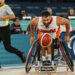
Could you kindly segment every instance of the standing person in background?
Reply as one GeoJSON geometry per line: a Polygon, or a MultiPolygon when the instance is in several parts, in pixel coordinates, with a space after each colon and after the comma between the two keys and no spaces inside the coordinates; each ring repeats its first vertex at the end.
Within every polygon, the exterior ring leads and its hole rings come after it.
{"type": "Polygon", "coordinates": [[[23,63],[24,61],[25,63],[25,57],[24,52],[22,52],[15,48],[11,46],[10,34],[10,30],[8,22],[9,19],[14,19],[15,17],[14,13],[13,12],[9,6],[5,4],[5,0],[0,0],[0,41],[3,41],[4,46],[7,51],[15,54],[19,56],[23,63]]]}

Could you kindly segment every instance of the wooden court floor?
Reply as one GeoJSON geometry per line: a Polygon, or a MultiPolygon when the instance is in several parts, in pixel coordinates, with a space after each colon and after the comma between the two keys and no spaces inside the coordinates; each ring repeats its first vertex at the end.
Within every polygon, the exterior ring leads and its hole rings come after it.
{"type": "Polygon", "coordinates": [[[75,71],[73,72],[66,72],[68,71],[64,72],[54,73],[46,73],[48,72],[42,73],[37,73],[33,72],[33,71],[28,73],[28,74],[25,72],[25,68],[18,68],[16,69],[0,69],[0,75],[71,75],[75,75],[75,71]]]}

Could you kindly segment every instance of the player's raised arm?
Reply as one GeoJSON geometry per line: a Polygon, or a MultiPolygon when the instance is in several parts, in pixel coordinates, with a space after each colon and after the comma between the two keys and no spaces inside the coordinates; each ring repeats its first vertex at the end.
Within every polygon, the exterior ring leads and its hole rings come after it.
{"type": "Polygon", "coordinates": [[[60,26],[61,25],[65,25],[66,28],[66,32],[65,39],[67,42],[71,42],[70,39],[70,23],[68,19],[60,17],[57,17],[57,25],[60,26]]]}
{"type": "Polygon", "coordinates": [[[39,18],[35,18],[31,21],[30,26],[30,35],[31,33],[30,43],[32,43],[32,42],[35,38],[34,34],[35,32],[35,28],[37,27],[39,18]]]}

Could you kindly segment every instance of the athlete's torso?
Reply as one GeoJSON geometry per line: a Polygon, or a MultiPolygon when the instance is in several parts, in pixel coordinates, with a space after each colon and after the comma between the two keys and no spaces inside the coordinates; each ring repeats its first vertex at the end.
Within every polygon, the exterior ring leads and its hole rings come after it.
{"type": "Polygon", "coordinates": [[[38,26],[39,32],[38,33],[42,32],[40,33],[44,34],[42,33],[48,33],[53,37],[51,38],[55,39],[58,31],[59,27],[56,22],[56,16],[52,16],[52,18],[48,28],[46,28],[42,21],[42,17],[39,17],[38,26]]]}

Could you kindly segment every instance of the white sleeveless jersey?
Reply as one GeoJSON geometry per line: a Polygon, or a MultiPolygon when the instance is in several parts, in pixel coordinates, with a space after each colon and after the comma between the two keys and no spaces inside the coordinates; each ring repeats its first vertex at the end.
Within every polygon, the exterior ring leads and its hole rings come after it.
{"type": "Polygon", "coordinates": [[[52,16],[51,22],[49,26],[49,28],[46,28],[42,21],[42,17],[39,17],[38,28],[42,33],[42,34],[45,33],[49,33],[52,37],[54,40],[56,36],[56,32],[58,31],[58,27],[60,26],[57,26],[56,21],[56,16],[52,16]]]}

